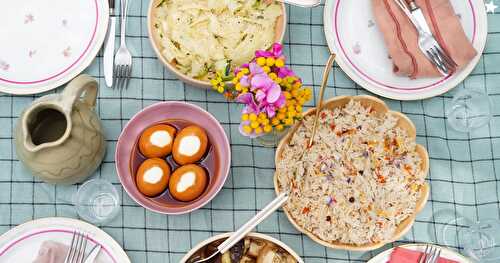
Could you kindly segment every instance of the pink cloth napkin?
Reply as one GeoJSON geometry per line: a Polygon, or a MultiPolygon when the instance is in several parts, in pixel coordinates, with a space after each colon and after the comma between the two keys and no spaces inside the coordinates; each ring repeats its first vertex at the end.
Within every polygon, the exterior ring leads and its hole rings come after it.
{"type": "MultiPolygon", "coordinates": [[[[419,258],[422,253],[417,251],[407,249],[399,247],[396,247],[393,251],[391,255],[390,259],[388,263],[417,263],[419,258]]],[[[460,263],[456,261],[443,258],[439,258],[437,263],[460,263]]]]}
{"type": "MultiPolygon", "coordinates": [[[[37,257],[32,263],[64,263],[65,258],[68,250],[68,246],[57,242],[51,241],[46,241],[41,244],[37,257]]],[[[95,263],[104,262],[98,258],[102,256],[102,253],[100,253],[95,263]]]]}
{"type": "MultiPolygon", "coordinates": [[[[382,33],[394,66],[393,70],[398,75],[407,76],[412,79],[430,77],[438,77],[440,74],[435,67],[425,56],[419,49],[417,40],[418,36],[417,32],[413,25],[407,17],[393,0],[373,0],[373,9],[376,22],[382,33]]],[[[416,2],[422,10],[433,33],[440,45],[454,61],[458,66],[456,70],[459,70],[465,66],[476,56],[477,52],[469,41],[449,0],[416,0],[416,2]]]]}

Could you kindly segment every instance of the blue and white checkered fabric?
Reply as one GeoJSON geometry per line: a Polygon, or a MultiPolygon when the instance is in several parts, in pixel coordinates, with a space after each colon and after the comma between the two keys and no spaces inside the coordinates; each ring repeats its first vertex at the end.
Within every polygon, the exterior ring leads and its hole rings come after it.
{"type": "MultiPolygon", "coordinates": [[[[146,26],[147,0],[131,1],[127,40],[134,57],[132,79],[128,89],[121,91],[105,87],[102,66],[102,55],[98,56],[86,72],[97,78],[101,84],[97,109],[102,119],[108,141],[107,156],[95,176],[110,180],[120,191],[123,203],[120,215],[113,222],[101,227],[122,245],[133,262],[177,262],[193,245],[215,234],[235,230],[273,198],[274,149],[265,148],[239,134],[238,127],[241,107],[233,103],[227,103],[223,97],[216,93],[187,86],[165,69],[157,59],[149,43],[146,26]],[[230,176],[220,194],[204,208],[185,216],[166,216],[147,211],[130,199],[122,189],[115,172],[114,155],[117,139],[123,127],[132,116],[146,106],[165,100],[179,100],[197,104],[211,112],[223,125],[231,141],[233,160],[230,176]]],[[[461,215],[474,219],[499,218],[500,198],[500,14],[489,14],[489,32],[487,48],[474,72],[455,91],[423,101],[405,102],[386,100],[391,109],[403,112],[413,120],[418,130],[418,142],[427,147],[431,160],[429,179],[432,190],[431,197],[424,211],[419,215],[413,228],[400,242],[404,243],[423,242],[440,242],[444,226],[461,215]],[[461,89],[479,89],[488,93],[493,103],[493,119],[490,125],[468,134],[455,133],[446,123],[445,110],[455,92],[461,89]]],[[[0,234],[23,222],[42,217],[54,216],[77,217],[71,204],[60,200],[69,200],[70,190],[50,188],[50,197],[42,187],[42,183],[34,179],[16,158],[13,140],[13,128],[22,110],[38,96],[13,96],[1,94],[0,102],[0,234]]],[[[285,51],[293,68],[303,79],[306,85],[311,86],[318,92],[323,68],[329,54],[323,31],[323,6],[312,9],[289,7],[289,25],[285,41],[285,51]]],[[[306,262],[364,262],[379,252],[357,253],[327,249],[317,244],[294,229],[281,210],[258,226],[257,231],[274,236],[289,245],[303,257],[306,262]]],[[[368,93],[350,80],[337,66],[334,72],[337,82],[334,87],[332,81],[325,96],[366,94],[368,93]]],[[[456,241],[451,240],[451,247],[457,247],[456,241]]],[[[452,230],[461,225],[452,223],[452,230]]]]}

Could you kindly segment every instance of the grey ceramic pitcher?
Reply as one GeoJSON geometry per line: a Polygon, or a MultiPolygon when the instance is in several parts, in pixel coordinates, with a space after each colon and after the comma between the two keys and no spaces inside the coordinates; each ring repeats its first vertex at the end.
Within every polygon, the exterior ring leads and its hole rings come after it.
{"type": "Polygon", "coordinates": [[[48,183],[71,184],[83,181],[96,170],[102,161],[105,153],[106,145],[100,120],[94,110],[97,95],[98,85],[95,79],[87,75],[80,75],[69,83],[62,93],[48,95],[34,101],[32,105],[25,110],[20,117],[16,126],[15,141],[18,158],[37,177],[48,183]]]}

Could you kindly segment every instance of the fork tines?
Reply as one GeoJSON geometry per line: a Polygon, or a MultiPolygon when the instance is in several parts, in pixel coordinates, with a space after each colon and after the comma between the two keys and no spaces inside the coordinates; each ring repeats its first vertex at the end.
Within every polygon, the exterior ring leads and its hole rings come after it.
{"type": "Polygon", "coordinates": [[[442,71],[447,74],[456,69],[457,65],[446,53],[445,51],[440,48],[440,46],[436,45],[435,46],[427,50],[427,56],[429,56],[433,61],[436,66],[442,71]]]}
{"type": "Polygon", "coordinates": [[[438,262],[441,253],[441,249],[437,247],[430,245],[426,245],[425,250],[421,255],[418,260],[418,263],[434,263],[438,262]]]}
{"type": "Polygon", "coordinates": [[[87,246],[87,240],[88,236],[81,233],[77,231],[76,230],[73,234],[72,240],[64,261],[64,263],[81,263],[83,262],[85,258],[85,254],[87,246]]]}
{"type": "Polygon", "coordinates": [[[131,64],[126,63],[124,64],[116,64],[115,67],[114,71],[115,75],[114,77],[116,80],[116,86],[120,89],[127,88],[130,78],[131,78],[132,66],[131,64]]]}

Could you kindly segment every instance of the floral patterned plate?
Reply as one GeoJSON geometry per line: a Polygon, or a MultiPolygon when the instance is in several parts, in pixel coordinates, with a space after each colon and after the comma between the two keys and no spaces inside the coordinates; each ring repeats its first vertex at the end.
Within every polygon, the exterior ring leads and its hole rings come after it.
{"type": "Polygon", "coordinates": [[[487,34],[487,18],[483,0],[450,0],[456,12],[460,17],[464,30],[478,52],[477,56],[461,71],[449,77],[431,78],[412,80],[406,77],[396,76],[393,72],[393,67],[383,40],[382,34],[376,26],[372,8],[372,0],[327,0],[324,11],[325,34],[330,50],[337,54],[337,62],[346,74],[358,84],[369,91],[384,97],[401,100],[417,100],[436,96],[446,92],[455,87],[469,75],[477,64],[485,47],[487,34]],[[359,34],[354,32],[364,32],[359,34]]]}
{"type": "Polygon", "coordinates": [[[57,87],[67,82],[83,71],[92,61],[97,54],[105,37],[109,14],[107,1],[97,0],[81,0],[77,1],[57,0],[25,0],[23,1],[0,1],[0,59],[0,91],[13,94],[31,94],[43,92],[57,87]]]}

